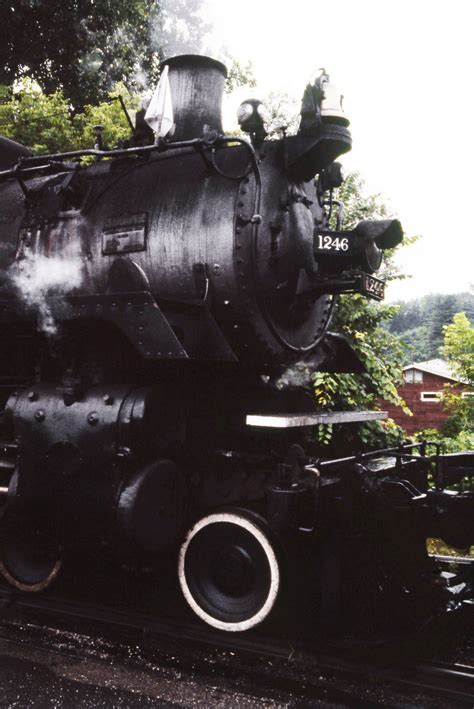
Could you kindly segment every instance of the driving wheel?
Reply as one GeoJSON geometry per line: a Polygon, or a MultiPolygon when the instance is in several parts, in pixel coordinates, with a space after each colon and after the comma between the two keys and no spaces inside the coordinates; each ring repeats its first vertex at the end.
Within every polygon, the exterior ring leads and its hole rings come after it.
{"type": "Polygon", "coordinates": [[[277,603],[280,587],[280,565],[264,519],[256,515],[237,510],[210,514],[200,519],[189,531],[179,553],[178,570],[180,585],[185,598],[192,610],[204,621],[215,628],[227,631],[243,631],[258,626],[269,614],[277,603]]]}
{"type": "Polygon", "coordinates": [[[0,573],[9,584],[22,591],[29,592],[39,592],[45,590],[56,578],[62,565],[62,549],[55,539],[42,534],[17,530],[14,534],[11,530],[0,534],[0,573]]]}

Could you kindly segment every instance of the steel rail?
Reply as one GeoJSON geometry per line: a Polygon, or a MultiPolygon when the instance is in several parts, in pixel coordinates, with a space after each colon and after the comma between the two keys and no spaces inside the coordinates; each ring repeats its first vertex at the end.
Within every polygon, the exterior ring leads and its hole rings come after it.
{"type": "Polygon", "coordinates": [[[120,629],[136,630],[157,636],[229,651],[288,660],[306,659],[316,663],[318,670],[347,673],[368,680],[377,680],[432,693],[460,701],[474,702],[474,666],[428,662],[409,664],[387,664],[387,660],[364,660],[354,657],[354,651],[331,651],[322,653],[308,642],[261,635],[253,633],[235,636],[210,629],[198,623],[167,618],[161,618],[142,612],[115,609],[83,602],[69,601],[48,595],[40,596],[19,593],[2,587],[0,591],[0,603],[3,607],[3,616],[6,609],[41,612],[50,617],[93,622],[120,629]]]}

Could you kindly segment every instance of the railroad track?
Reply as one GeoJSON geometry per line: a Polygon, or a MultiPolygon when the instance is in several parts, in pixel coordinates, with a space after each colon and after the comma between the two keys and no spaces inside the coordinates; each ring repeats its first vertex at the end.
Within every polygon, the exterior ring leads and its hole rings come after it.
{"type": "MultiPolygon", "coordinates": [[[[300,677],[295,677],[296,663],[312,664],[315,678],[322,672],[376,684],[385,683],[407,690],[434,694],[447,700],[472,706],[474,702],[474,665],[434,662],[403,662],[384,659],[360,659],[354,651],[331,651],[322,653],[307,642],[286,638],[267,636],[254,633],[239,635],[222,633],[192,621],[183,621],[171,618],[158,618],[154,615],[123,609],[114,609],[104,606],[61,598],[50,595],[34,596],[0,587],[0,601],[4,618],[11,617],[10,611],[20,611],[28,615],[39,614],[52,620],[88,622],[97,630],[98,624],[104,629],[114,629],[118,631],[133,631],[156,637],[163,641],[178,642],[249,657],[278,658],[292,670],[279,679],[272,677],[266,689],[270,691],[293,692],[299,697],[303,696],[309,701],[321,699],[343,702],[348,706],[358,705],[353,694],[333,687],[329,689],[323,681],[306,680],[303,686],[300,677]]],[[[253,675],[254,660],[246,672],[247,681],[255,683],[255,687],[265,688],[265,679],[260,673],[253,675]]],[[[223,675],[229,671],[227,666],[223,675]]]]}

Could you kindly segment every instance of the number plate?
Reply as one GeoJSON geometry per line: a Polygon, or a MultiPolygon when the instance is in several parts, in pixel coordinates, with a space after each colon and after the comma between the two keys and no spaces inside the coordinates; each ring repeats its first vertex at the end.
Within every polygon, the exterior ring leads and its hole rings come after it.
{"type": "Polygon", "coordinates": [[[361,280],[361,293],[366,296],[379,301],[383,300],[385,296],[385,282],[371,275],[363,273],[361,280]]]}
{"type": "Polygon", "coordinates": [[[345,255],[349,255],[350,251],[350,242],[349,237],[339,233],[340,234],[322,233],[316,232],[314,236],[314,254],[334,254],[343,256],[345,255]]]}

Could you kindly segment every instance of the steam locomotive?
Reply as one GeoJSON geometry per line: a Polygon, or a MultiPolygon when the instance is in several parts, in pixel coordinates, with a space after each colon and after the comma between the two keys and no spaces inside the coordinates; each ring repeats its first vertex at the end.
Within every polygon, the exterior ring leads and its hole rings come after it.
{"type": "MultiPolygon", "coordinates": [[[[224,136],[220,114],[226,69],[212,58],[187,55],[165,62],[173,111],[173,134],[155,139],[139,112],[131,141],[119,148],[106,149],[98,133],[95,149],[39,157],[6,138],[0,139],[0,317],[1,321],[0,572],[7,581],[22,592],[44,591],[58,576],[66,550],[83,546],[107,548],[118,561],[172,558],[184,599],[195,614],[216,629],[238,632],[256,627],[302,588],[319,619],[330,622],[379,598],[431,599],[437,608],[453,602],[454,595],[426,550],[426,537],[435,536],[461,548],[474,543],[472,494],[444,489],[474,472],[473,453],[427,455],[426,443],[333,460],[316,459],[301,434],[312,424],[381,418],[377,412],[320,412],[305,392],[274,387],[275,374],[296,361],[324,371],[360,371],[361,364],[345,339],[329,330],[337,293],[359,293],[381,300],[384,282],[375,276],[384,254],[403,240],[398,220],[364,221],[351,230],[342,229],[341,209],[331,195],[343,180],[336,159],[351,148],[351,135],[336,91],[325,73],[305,89],[298,134],[268,141],[258,101],[242,103],[238,119],[249,138],[224,136]]],[[[469,593],[469,584],[456,585],[457,599],[469,593]]]]}

